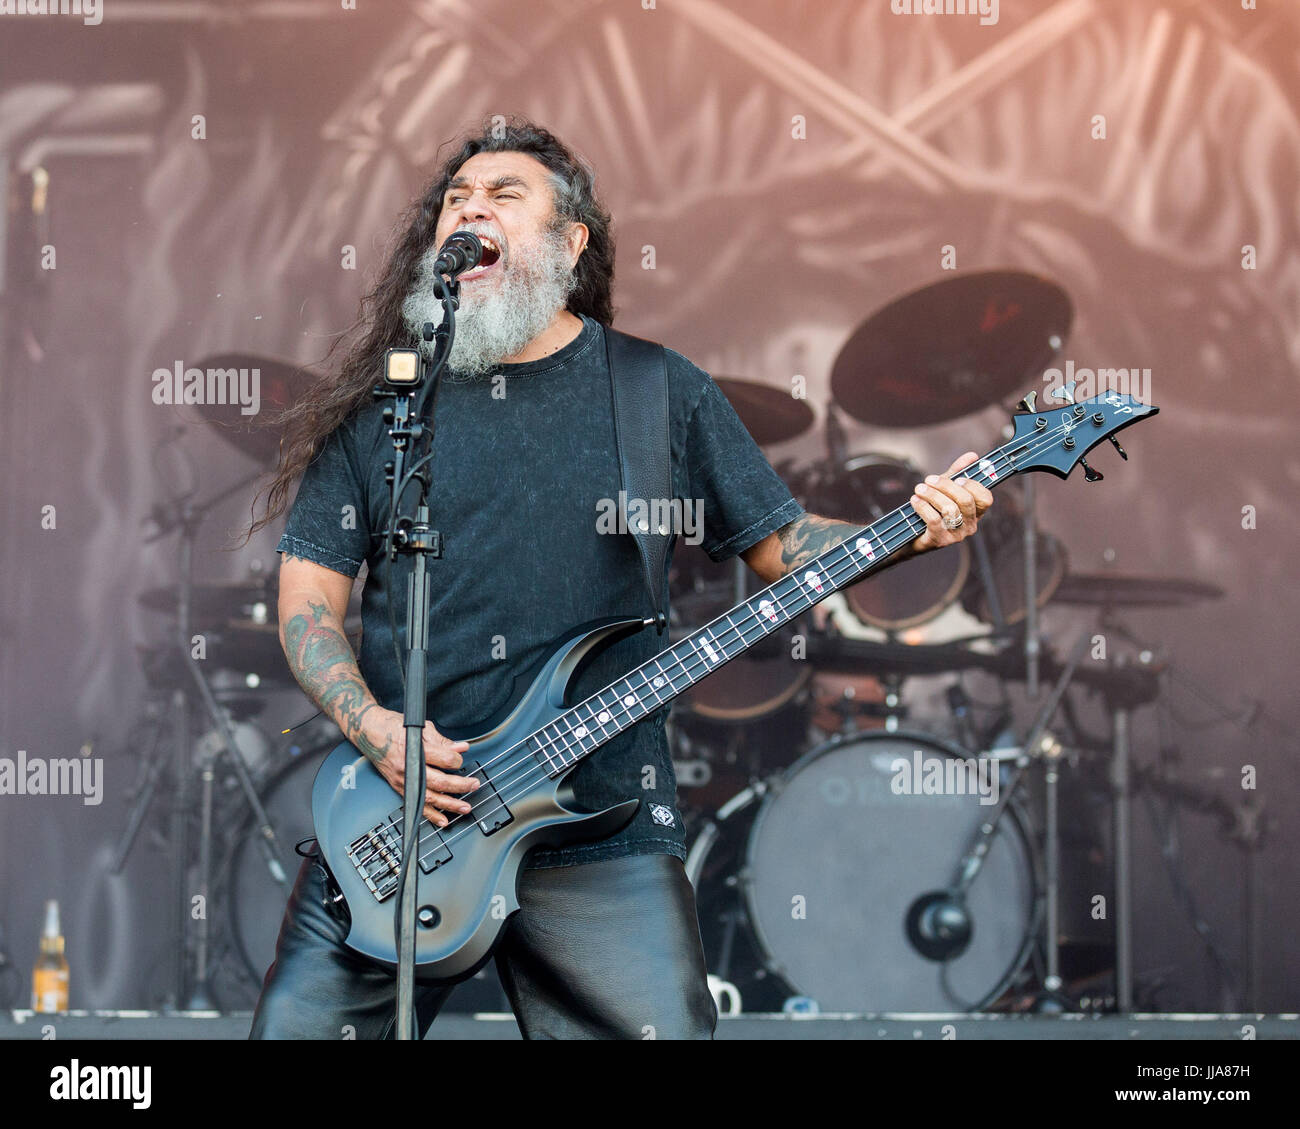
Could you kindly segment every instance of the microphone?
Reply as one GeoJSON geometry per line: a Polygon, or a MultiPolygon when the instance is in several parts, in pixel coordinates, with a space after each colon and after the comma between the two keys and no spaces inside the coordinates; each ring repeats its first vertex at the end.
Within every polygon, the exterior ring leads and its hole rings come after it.
{"type": "Polygon", "coordinates": [[[479,265],[483,255],[483,245],[475,234],[467,230],[458,230],[450,235],[444,243],[432,268],[437,274],[449,275],[453,279],[458,275],[479,265]]]}

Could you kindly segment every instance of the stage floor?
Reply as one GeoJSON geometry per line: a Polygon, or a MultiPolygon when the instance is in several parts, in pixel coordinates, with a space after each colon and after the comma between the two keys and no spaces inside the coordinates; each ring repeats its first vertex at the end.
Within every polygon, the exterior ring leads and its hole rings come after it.
{"type": "MultiPolygon", "coordinates": [[[[1131,1041],[1147,1040],[1300,1039],[1300,1016],[1227,1014],[1035,1015],[904,1014],[791,1016],[782,1014],[747,1014],[720,1017],[715,1037],[722,1040],[945,1040],[1086,1040],[1131,1041]]],[[[0,1011],[0,1039],[21,1039],[172,1040],[245,1040],[252,1013],[162,1013],[131,1011],[77,1011],[52,1016],[25,1011],[0,1011]]],[[[476,1015],[446,1015],[435,1021],[429,1040],[519,1040],[520,1034],[512,1014],[487,1013],[476,1015]]]]}

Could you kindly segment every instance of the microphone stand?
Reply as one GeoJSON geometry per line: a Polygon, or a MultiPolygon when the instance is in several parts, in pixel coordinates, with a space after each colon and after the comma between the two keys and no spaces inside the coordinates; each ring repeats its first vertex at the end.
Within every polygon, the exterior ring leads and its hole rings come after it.
{"type": "Polygon", "coordinates": [[[452,281],[441,280],[443,322],[436,330],[426,322],[423,340],[434,343],[434,358],[427,366],[421,353],[416,381],[403,387],[380,385],[373,391],[376,398],[393,398],[394,404],[383,411],[394,445],[394,460],[385,469],[391,490],[390,527],[386,532],[389,561],[405,553],[414,557],[407,593],[407,658],[405,680],[404,725],[406,731],[401,858],[394,926],[398,952],[395,1038],[417,1039],[414,999],[415,946],[418,923],[419,824],[422,818],[426,776],[421,737],[427,718],[426,688],[429,608],[431,580],[426,561],[442,557],[441,534],[430,526],[428,498],[434,429],[433,422],[439,379],[449,357],[454,336],[454,313],[459,303],[459,285],[453,275],[452,281]],[[427,381],[431,387],[426,423],[411,419],[414,395],[427,381]],[[412,480],[419,485],[414,519],[400,513],[402,496],[412,480]],[[414,446],[427,435],[425,454],[416,460],[414,446]]]}

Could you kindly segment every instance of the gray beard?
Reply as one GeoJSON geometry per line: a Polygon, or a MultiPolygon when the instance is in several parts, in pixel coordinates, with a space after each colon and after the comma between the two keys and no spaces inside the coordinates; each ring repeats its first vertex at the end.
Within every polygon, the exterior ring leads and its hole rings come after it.
{"type": "MultiPolygon", "coordinates": [[[[500,278],[481,297],[475,282],[463,289],[455,320],[455,336],[448,367],[467,376],[483,378],[507,358],[516,355],[548,327],[563,307],[577,282],[568,261],[568,247],[560,232],[545,232],[531,245],[508,248],[508,261],[500,278]]],[[[442,324],[443,312],[430,267],[439,249],[431,246],[421,263],[419,277],[403,302],[403,319],[429,357],[433,346],[422,341],[423,323],[442,324]]]]}

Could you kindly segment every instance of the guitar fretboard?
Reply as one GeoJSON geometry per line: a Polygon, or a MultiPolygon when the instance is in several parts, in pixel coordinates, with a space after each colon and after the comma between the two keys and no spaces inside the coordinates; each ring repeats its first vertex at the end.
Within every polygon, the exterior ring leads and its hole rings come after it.
{"type": "MultiPolygon", "coordinates": [[[[925,531],[925,524],[909,504],[895,509],[667,649],[571,709],[529,737],[523,744],[551,778],[556,778],[624,730],[664,706],[701,680],[828,596],[878,568],[925,531]]],[[[1015,473],[1014,460],[1003,446],[962,471],[962,476],[990,488],[1015,473]]]]}

